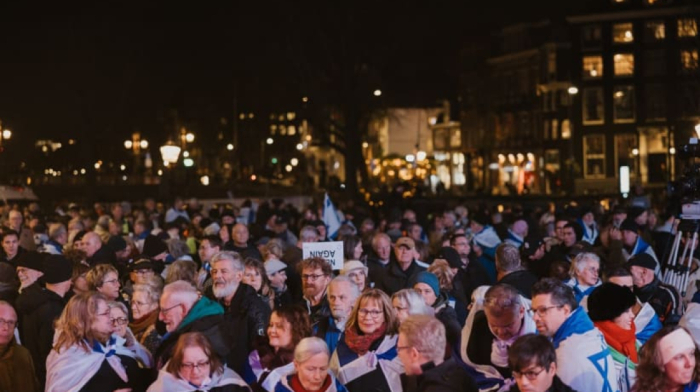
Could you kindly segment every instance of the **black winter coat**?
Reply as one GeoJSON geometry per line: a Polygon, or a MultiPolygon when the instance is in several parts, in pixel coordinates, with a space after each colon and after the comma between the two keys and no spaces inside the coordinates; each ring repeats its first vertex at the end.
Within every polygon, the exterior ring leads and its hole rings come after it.
{"type": "Polygon", "coordinates": [[[20,330],[22,343],[29,351],[35,366],[40,385],[44,386],[46,375],[46,360],[52,348],[54,333],[54,321],[60,316],[67,301],[54,292],[42,287],[37,282],[24,289],[17,299],[17,309],[20,316],[20,330]]]}
{"type": "Polygon", "coordinates": [[[398,263],[392,260],[382,275],[377,277],[378,281],[376,282],[375,288],[380,289],[390,296],[402,289],[409,288],[411,284],[415,282],[416,275],[421,272],[426,270],[426,268],[419,266],[416,261],[412,261],[408,268],[404,272],[401,268],[398,263]]]}
{"type": "Polygon", "coordinates": [[[469,375],[466,370],[459,365],[452,357],[439,365],[435,366],[433,362],[429,362],[421,366],[422,374],[417,376],[413,376],[401,375],[402,386],[404,392],[478,392],[479,390],[473,379],[469,375]]]}
{"type": "MultiPolygon", "coordinates": [[[[555,375],[553,381],[552,386],[546,392],[577,392],[570,387],[566,385],[560,380],[558,376],[555,375]]],[[[510,390],[510,392],[520,392],[519,388],[516,383],[510,390]]]]}

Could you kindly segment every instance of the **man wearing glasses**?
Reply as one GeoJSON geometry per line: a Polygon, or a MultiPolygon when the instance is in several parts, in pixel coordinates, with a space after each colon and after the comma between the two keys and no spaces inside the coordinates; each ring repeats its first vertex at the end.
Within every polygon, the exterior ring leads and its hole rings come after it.
{"type": "Polygon", "coordinates": [[[36,392],[44,389],[38,383],[32,359],[27,349],[15,342],[14,333],[18,318],[16,312],[10,304],[4,301],[0,301],[0,390],[9,391],[27,391],[36,392]]]}
{"type": "Polygon", "coordinates": [[[332,269],[330,264],[324,259],[316,257],[301,260],[299,267],[301,274],[303,298],[304,304],[308,310],[312,324],[315,327],[317,323],[331,315],[330,307],[326,295],[327,288],[331,280],[332,269]]]}
{"type": "Polygon", "coordinates": [[[601,333],[597,330],[583,308],[579,307],[572,289],[559,280],[552,278],[546,278],[535,284],[532,290],[533,297],[530,312],[540,334],[551,339],[556,352],[559,365],[556,371],[557,376],[567,385],[578,391],[595,392],[614,392],[617,385],[615,367],[610,353],[601,333]]]}
{"type": "Polygon", "coordinates": [[[510,392],[576,392],[563,383],[560,378],[556,375],[557,369],[556,353],[552,344],[546,337],[540,335],[528,334],[517,339],[510,349],[508,355],[508,364],[512,371],[516,384],[515,386],[511,387],[510,392]]]}

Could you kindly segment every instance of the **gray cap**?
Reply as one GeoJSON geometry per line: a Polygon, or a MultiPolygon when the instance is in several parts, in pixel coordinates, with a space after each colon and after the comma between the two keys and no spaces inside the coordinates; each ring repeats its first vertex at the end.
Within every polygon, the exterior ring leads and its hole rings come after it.
{"type": "Polygon", "coordinates": [[[287,268],[287,265],[279,260],[273,259],[274,260],[269,260],[264,263],[265,268],[267,275],[271,275],[287,268]]]}

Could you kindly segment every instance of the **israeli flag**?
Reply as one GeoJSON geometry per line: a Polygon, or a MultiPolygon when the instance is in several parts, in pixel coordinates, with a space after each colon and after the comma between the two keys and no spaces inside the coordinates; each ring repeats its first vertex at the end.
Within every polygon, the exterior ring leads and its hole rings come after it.
{"type": "Polygon", "coordinates": [[[326,192],[324,200],[323,217],[323,221],[327,228],[328,238],[335,239],[338,231],[341,225],[341,223],[336,210],[332,202],[327,193],[326,192]]]}

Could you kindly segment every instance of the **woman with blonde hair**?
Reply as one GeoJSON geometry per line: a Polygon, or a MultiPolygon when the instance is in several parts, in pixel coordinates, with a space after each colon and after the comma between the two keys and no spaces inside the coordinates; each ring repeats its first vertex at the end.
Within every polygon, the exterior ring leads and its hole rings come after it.
{"type": "Polygon", "coordinates": [[[309,391],[330,392],[346,392],[347,390],[333,375],[329,370],[330,353],[327,345],[325,341],[317,337],[309,337],[301,340],[297,345],[294,352],[294,364],[295,372],[281,379],[273,391],[278,392],[305,392],[309,391]]]}
{"type": "Polygon", "coordinates": [[[403,366],[397,356],[396,350],[399,323],[398,318],[389,298],[383,291],[376,289],[370,289],[359,296],[345,329],[339,340],[338,345],[331,358],[330,367],[337,376],[350,392],[375,391],[389,391],[401,390],[400,374],[404,372],[403,366]]]}
{"type": "Polygon", "coordinates": [[[143,390],[148,383],[146,369],[139,368],[135,354],[123,345],[124,341],[113,335],[114,330],[107,299],[104,295],[94,292],[89,292],[75,295],[68,303],[56,323],[56,333],[53,347],[47,359],[47,371],[46,392],[56,392],[77,391],[94,392],[128,390],[143,390]]]}

